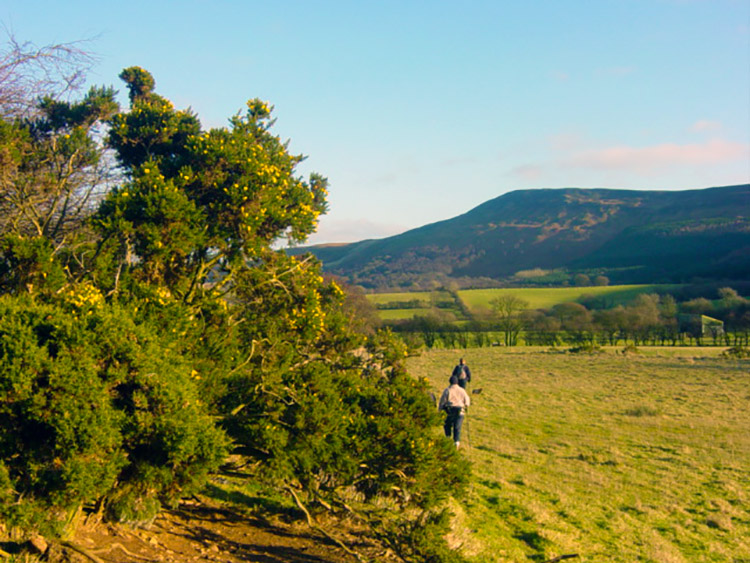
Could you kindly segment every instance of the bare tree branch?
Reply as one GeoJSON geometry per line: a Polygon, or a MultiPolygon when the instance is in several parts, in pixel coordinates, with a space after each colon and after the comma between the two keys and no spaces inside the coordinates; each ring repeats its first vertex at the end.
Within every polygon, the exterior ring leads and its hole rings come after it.
{"type": "Polygon", "coordinates": [[[45,96],[59,97],[82,88],[87,73],[97,61],[96,57],[82,47],[84,41],[51,44],[39,47],[30,42],[19,42],[11,30],[2,25],[2,31],[6,36],[6,41],[0,52],[0,118],[27,117],[33,113],[39,99],[45,96]]]}

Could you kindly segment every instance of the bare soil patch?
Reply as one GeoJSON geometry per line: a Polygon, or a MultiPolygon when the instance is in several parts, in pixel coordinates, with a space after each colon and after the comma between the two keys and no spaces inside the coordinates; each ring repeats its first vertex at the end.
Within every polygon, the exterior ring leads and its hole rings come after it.
{"type": "MultiPolygon", "coordinates": [[[[70,543],[81,548],[92,557],[87,557],[66,545],[50,547],[49,560],[53,563],[69,563],[90,562],[96,559],[106,563],[162,562],[166,563],[199,562],[213,562],[236,563],[251,561],[257,563],[347,563],[355,560],[332,542],[302,523],[289,523],[275,517],[270,519],[242,513],[203,499],[199,501],[185,501],[176,509],[163,511],[150,527],[137,529],[106,524],[80,527],[70,543]]],[[[359,549],[368,547],[362,543],[359,549]]]]}

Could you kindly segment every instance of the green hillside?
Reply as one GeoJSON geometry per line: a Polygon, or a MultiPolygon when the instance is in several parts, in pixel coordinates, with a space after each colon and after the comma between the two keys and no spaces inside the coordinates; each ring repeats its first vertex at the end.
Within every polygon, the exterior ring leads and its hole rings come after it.
{"type": "Polygon", "coordinates": [[[514,191],[489,201],[458,217],[424,226],[396,236],[344,245],[312,247],[294,252],[311,251],[321,259],[326,270],[366,287],[385,288],[444,285],[452,279],[464,287],[476,287],[507,279],[522,270],[543,269],[606,275],[613,283],[681,283],[697,279],[747,279],[750,275],[750,184],[688,191],[646,191],[599,189],[543,189],[514,191]]]}

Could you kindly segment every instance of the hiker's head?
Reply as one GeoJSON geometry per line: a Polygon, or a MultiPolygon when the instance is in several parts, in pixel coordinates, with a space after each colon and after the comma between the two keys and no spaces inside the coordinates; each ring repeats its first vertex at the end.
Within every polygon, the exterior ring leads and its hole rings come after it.
{"type": "Polygon", "coordinates": [[[459,364],[463,365],[465,363],[463,358],[460,358],[459,360],[459,364]]]}
{"type": "Polygon", "coordinates": [[[451,376],[449,380],[450,385],[454,385],[458,384],[458,378],[455,376],[451,376]]]}

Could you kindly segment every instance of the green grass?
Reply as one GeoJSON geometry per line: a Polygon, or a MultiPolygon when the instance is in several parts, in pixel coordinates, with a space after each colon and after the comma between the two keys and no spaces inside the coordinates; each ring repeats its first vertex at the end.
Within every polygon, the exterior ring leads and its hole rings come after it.
{"type": "Polygon", "coordinates": [[[465,290],[459,291],[459,296],[470,310],[488,309],[490,300],[505,295],[514,295],[528,302],[530,309],[549,308],[561,303],[576,301],[585,295],[606,298],[608,305],[622,304],[633,300],[636,296],[642,293],[651,293],[659,291],[667,291],[680,286],[666,285],[622,285],[615,286],[572,287],[554,288],[512,288],[465,290]]]}
{"type": "MultiPolygon", "coordinates": [[[[622,286],[546,288],[520,288],[463,290],[458,292],[459,298],[474,314],[488,309],[491,300],[502,295],[515,295],[528,302],[530,309],[550,308],[557,304],[577,301],[583,296],[588,295],[605,299],[608,306],[627,303],[642,293],[664,292],[680,286],[660,285],[624,285],[622,286]]],[[[447,291],[423,292],[405,292],[368,294],[367,299],[375,305],[385,305],[389,303],[402,303],[412,301],[419,301],[425,304],[449,301],[453,298],[447,291]]],[[[411,318],[416,315],[426,315],[430,310],[423,307],[407,309],[381,309],[377,312],[383,321],[411,318]]]]}
{"type": "Polygon", "coordinates": [[[455,303],[454,297],[448,291],[434,291],[430,292],[407,292],[368,294],[367,299],[375,306],[385,306],[389,304],[405,304],[409,302],[419,302],[410,307],[393,309],[383,308],[378,310],[378,315],[382,321],[394,321],[408,319],[418,316],[428,316],[434,311],[433,307],[439,307],[443,310],[451,310],[456,314],[460,315],[459,307],[455,303]]]}
{"type": "Polygon", "coordinates": [[[366,296],[368,300],[374,304],[385,304],[393,302],[404,302],[416,300],[424,301],[429,303],[434,298],[443,295],[450,297],[447,292],[409,292],[383,293],[367,294],[366,296]]]}
{"type": "Polygon", "coordinates": [[[443,390],[450,370],[460,355],[466,358],[473,375],[472,389],[483,388],[482,394],[473,395],[463,453],[473,462],[474,479],[466,499],[455,502],[456,516],[451,540],[474,562],[543,561],[564,554],[579,554],[578,562],[750,562],[750,369],[750,361],[720,359],[721,349],[645,349],[639,354],[622,355],[609,348],[601,355],[585,356],[525,348],[494,348],[465,351],[432,351],[408,360],[411,374],[430,378],[435,393],[443,390]]]}
{"type": "Polygon", "coordinates": [[[421,316],[427,316],[431,311],[431,309],[423,308],[413,308],[411,309],[389,309],[379,310],[378,314],[382,321],[387,321],[409,319],[418,315],[421,316]]]}

